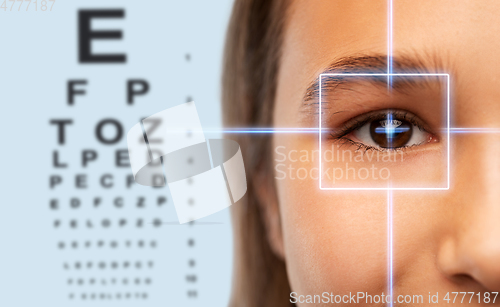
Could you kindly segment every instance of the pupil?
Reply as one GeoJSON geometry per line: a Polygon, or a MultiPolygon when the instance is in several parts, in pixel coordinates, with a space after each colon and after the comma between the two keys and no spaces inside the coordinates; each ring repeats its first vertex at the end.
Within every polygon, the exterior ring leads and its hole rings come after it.
{"type": "Polygon", "coordinates": [[[374,142],[379,146],[383,148],[397,148],[405,146],[411,138],[413,130],[412,124],[404,120],[394,119],[389,115],[387,120],[378,120],[371,122],[370,127],[370,134],[374,142]]]}

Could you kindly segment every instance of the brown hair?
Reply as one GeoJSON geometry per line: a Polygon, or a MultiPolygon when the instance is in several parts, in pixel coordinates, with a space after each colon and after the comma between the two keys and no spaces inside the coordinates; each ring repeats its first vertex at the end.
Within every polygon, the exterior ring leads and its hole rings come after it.
{"type": "MultiPolygon", "coordinates": [[[[224,126],[229,127],[271,127],[279,66],[288,0],[235,0],[228,30],[224,56],[222,100],[224,126]]],[[[245,197],[231,208],[233,222],[235,258],[232,295],[229,306],[290,306],[289,298],[290,290],[284,261],[273,251],[269,243],[266,227],[265,208],[257,193],[259,186],[264,184],[274,191],[273,167],[271,157],[271,136],[259,134],[236,134],[230,136],[240,144],[244,160],[247,178],[247,192],[245,197]]]]}

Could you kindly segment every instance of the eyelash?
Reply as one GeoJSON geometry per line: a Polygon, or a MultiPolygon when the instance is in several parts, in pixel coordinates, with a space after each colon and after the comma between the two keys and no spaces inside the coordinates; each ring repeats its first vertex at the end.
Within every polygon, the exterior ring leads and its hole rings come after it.
{"type": "Polygon", "coordinates": [[[397,148],[384,148],[376,147],[359,142],[354,141],[346,137],[346,136],[360,128],[364,125],[372,121],[385,119],[388,114],[392,114],[396,118],[403,119],[415,125],[420,130],[434,135],[430,130],[416,115],[404,110],[395,110],[387,109],[385,110],[373,111],[356,117],[347,121],[334,133],[330,133],[329,137],[330,139],[341,143],[341,146],[346,144],[348,145],[357,146],[356,151],[361,151],[365,153],[372,150],[383,152],[404,152],[409,149],[418,145],[405,146],[397,148]]]}

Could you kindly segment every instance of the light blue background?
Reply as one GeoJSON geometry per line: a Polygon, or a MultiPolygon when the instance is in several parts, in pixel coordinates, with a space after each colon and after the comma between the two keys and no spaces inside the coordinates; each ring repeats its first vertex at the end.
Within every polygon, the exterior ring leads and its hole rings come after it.
{"type": "Polygon", "coordinates": [[[7,2],[7,12],[0,8],[0,99],[2,110],[1,175],[0,231],[0,306],[227,306],[231,286],[232,244],[231,226],[228,209],[201,220],[215,224],[173,225],[177,218],[167,189],[154,189],[136,185],[130,190],[125,189],[125,177],[131,170],[114,167],[114,153],[116,149],[127,149],[125,136],[117,145],[104,146],[93,136],[97,121],[110,117],[120,120],[125,132],[141,118],[184,102],[189,95],[196,102],[202,125],[206,128],[220,128],[220,77],[223,43],[232,0],[205,1],[201,0],[172,1],[56,0],[52,11],[34,11],[34,3],[26,13],[26,1],[18,12],[19,1],[10,12],[11,3],[7,2]],[[79,64],[77,54],[77,10],[87,8],[125,8],[125,18],[91,23],[94,29],[118,29],[123,30],[124,40],[93,44],[93,50],[127,54],[127,64],[79,64]],[[85,228],[70,229],[67,224],[70,219],[99,221],[105,217],[115,221],[123,217],[130,223],[138,218],[160,218],[166,223],[158,229],[148,225],[141,230],[132,227],[89,230],[85,228]],[[112,261],[120,259],[155,263],[154,269],[130,270],[63,270],[63,264],[78,261],[112,261]],[[158,241],[156,249],[124,248],[121,244],[117,249],[103,248],[57,249],[58,242],[91,241],[95,244],[98,239],[136,242],[141,239],[158,241]],[[66,285],[67,278],[108,278],[149,277],[154,281],[148,286],[114,286],[66,285]],[[136,299],[82,301],[68,298],[69,293],[126,293],[147,292],[148,300],[136,299]],[[150,85],[150,94],[137,98],[133,107],[126,104],[126,79],[146,79],[150,85]],[[73,108],[66,104],[66,88],[68,79],[88,79],[87,96],[77,96],[73,108]],[[70,117],[74,123],[66,129],[66,145],[58,145],[56,127],[48,121],[70,117]],[[98,150],[98,160],[85,168],[81,167],[80,156],[83,149],[98,150]],[[113,173],[115,186],[107,191],[99,186],[99,177],[105,173],[113,173]],[[74,174],[87,174],[89,189],[77,190],[74,185],[74,174]],[[53,169],[52,164],[52,150],[58,150],[61,160],[69,164],[68,169],[53,169]],[[65,182],[54,190],[49,190],[49,175],[60,174],[65,182]],[[159,208],[152,203],[159,194],[169,197],[167,205],[159,208]],[[83,203],[80,209],[70,209],[69,202],[70,197],[80,197],[83,203]],[[136,196],[146,196],[146,209],[135,209],[136,196]],[[112,204],[113,199],[120,196],[126,201],[123,209],[116,209],[112,204]],[[61,209],[54,211],[48,207],[51,198],[59,198],[61,209]],[[103,204],[98,210],[91,206],[92,197],[102,197],[103,204]],[[187,274],[197,274],[197,282],[191,283],[185,279],[187,274]],[[194,299],[188,299],[187,290],[197,290],[198,296],[194,299]],[[65,225],[54,230],[54,219],[61,219],[65,225]],[[195,247],[187,246],[188,238],[195,238],[195,247]],[[197,260],[194,269],[188,265],[189,258],[197,260]],[[185,57],[188,52],[192,58],[189,62],[185,57]]]}

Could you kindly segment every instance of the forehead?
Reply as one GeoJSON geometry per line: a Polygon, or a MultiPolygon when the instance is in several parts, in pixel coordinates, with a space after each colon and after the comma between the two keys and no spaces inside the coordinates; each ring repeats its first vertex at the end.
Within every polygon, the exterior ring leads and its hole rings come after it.
{"type": "MultiPolygon", "coordinates": [[[[452,74],[457,96],[467,99],[482,97],[482,101],[492,101],[500,94],[498,84],[500,80],[497,73],[500,67],[500,59],[497,55],[500,45],[498,34],[500,30],[500,1],[492,0],[475,1],[471,0],[393,0],[393,55],[412,53],[424,58],[428,55],[441,64],[439,68],[433,67],[429,68],[452,74]]],[[[375,53],[380,54],[387,54],[388,37],[388,0],[322,0],[308,1],[296,0],[292,4],[287,16],[287,25],[285,33],[277,93],[275,124],[278,126],[280,118],[297,119],[296,114],[308,85],[330,64],[343,57],[375,53]]],[[[460,108],[467,108],[464,103],[460,108]]]]}

